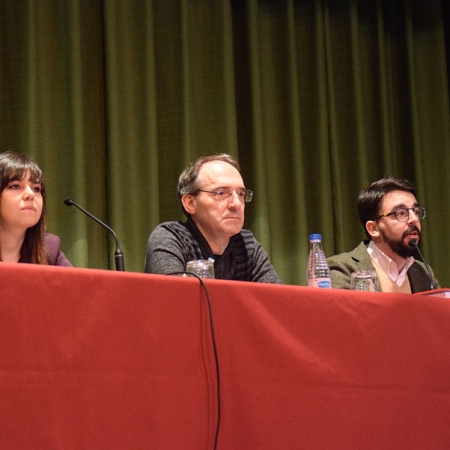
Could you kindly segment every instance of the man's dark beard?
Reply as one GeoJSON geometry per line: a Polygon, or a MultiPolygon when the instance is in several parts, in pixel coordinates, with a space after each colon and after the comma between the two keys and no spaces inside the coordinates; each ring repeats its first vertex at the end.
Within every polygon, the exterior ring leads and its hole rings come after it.
{"type": "Polygon", "coordinates": [[[410,246],[404,243],[404,238],[413,231],[417,231],[419,239],[421,233],[419,229],[414,226],[404,232],[402,236],[401,240],[392,240],[385,236],[384,237],[385,241],[389,246],[394,253],[405,259],[416,254],[417,250],[416,250],[415,246],[410,246]]]}

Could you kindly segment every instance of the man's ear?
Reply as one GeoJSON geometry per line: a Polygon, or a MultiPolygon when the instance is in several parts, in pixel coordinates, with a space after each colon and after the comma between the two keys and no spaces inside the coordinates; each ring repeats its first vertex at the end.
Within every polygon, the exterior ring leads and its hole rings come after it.
{"type": "Polygon", "coordinates": [[[190,194],[186,194],[182,196],[181,201],[184,208],[187,213],[191,215],[195,214],[196,211],[195,202],[196,197],[190,194]]]}
{"type": "Polygon", "coordinates": [[[371,220],[366,222],[366,229],[369,234],[372,238],[376,238],[379,237],[380,233],[378,228],[378,224],[377,221],[373,220],[371,220]]]}

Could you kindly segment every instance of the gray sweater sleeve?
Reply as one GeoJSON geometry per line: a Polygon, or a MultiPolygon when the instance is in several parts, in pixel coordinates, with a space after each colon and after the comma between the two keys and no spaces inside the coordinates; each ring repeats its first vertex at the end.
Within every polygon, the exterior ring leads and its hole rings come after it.
{"type": "Polygon", "coordinates": [[[181,244],[185,240],[176,229],[168,224],[159,224],[152,232],[149,237],[147,244],[145,263],[145,272],[156,274],[168,274],[185,270],[186,262],[195,258],[187,256],[186,247],[181,244]]]}
{"type": "Polygon", "coordinates": [[[278,275],[269,258],[268,255],[259,242],[255,239],[253,235],[249,233],[253,241],[251,245],[246,247],[249,251],[249,257],[251,258],[252,262],[251,266],[252,270],[251,277],[251,281],[257,282],[281,284],[282,282],[278,275]]]}

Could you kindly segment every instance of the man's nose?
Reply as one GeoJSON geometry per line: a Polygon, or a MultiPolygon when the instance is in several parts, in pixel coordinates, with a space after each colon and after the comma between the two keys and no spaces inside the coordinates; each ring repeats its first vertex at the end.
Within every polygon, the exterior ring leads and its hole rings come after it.
{"type": "Polygon", "coordinates": [[[417,214],[412,210],[409,211],[408,219],[408,223],[420,222],[420,220],[417,214]]]}
{"type": "Polygon", "coordinates": [[[230,205],[236,208],[238,206],[242,205],[242,203],[238,194],[237,191],[232,191],[229,200],[228,204],[230,207],[230,205]]]}

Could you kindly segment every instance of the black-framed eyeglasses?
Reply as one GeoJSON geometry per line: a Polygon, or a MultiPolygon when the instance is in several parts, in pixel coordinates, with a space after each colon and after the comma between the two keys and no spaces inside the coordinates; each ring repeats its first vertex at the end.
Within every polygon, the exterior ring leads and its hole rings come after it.
{"type": "Polygon", "coordinates": [[[236,193],[241,203],[247,202],[251,202],[253,195],[253,191],[246,189],[239,189],[235,190],[226,188],[221,188],[213,191],[198,189],[197,192],[203,192],[215,195],[214,196],[215,200],[220,201],[228,199],[235,193],[236,193]]]}
{"type": "Polygon", "coordinates": [[[390,213],[378,216],[375,220],[393,215],[395,215],[395,218],[400,222],[405,222],[409,220],[409,212],[412,211],[419,220],[425,219],[426,213],[426,209],[421,206],[415,206],[410,208],[399,208],[394,211],[390,213]]]}

